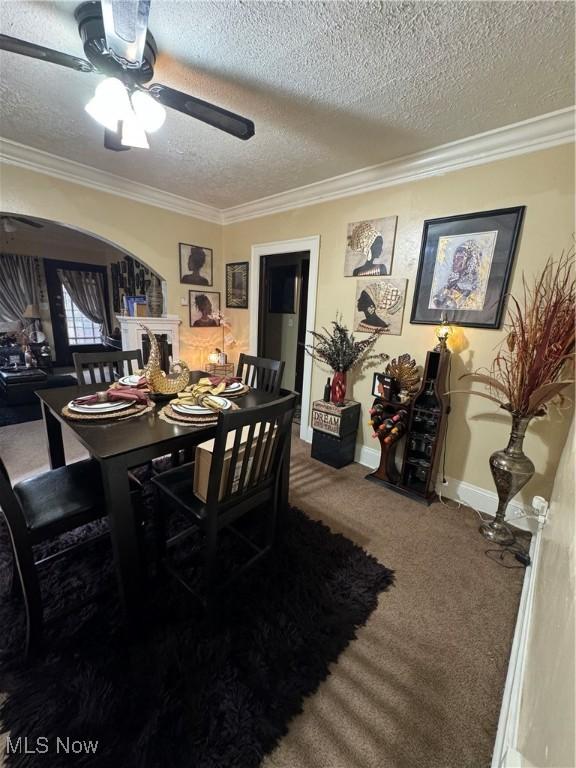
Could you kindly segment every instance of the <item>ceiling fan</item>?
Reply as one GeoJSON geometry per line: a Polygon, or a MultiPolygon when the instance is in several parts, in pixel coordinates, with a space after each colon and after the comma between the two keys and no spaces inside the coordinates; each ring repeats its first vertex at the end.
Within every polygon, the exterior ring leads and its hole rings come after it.
{"type": "Polygon", "coordinates": [[[106,75],[106,79],[99,84],[94,97],[86,107],[86,111],[105,127],[104,145],[108,149],[119,151],[133,147],[148,148],[147,134],[161,127],[165,117],[164,106],[174,109],[243,140],[251,138],[255,132],[254,123],[249,119],[159,83],[144,86],[153,78],[158,46],[147,26],[151,0],[92,0],[79,5],[75,12],[75,17],[87,60],[12,37],[0,33],[0,49],[53,63],[82,72],[106,75]]]}
{"type": "Polygon", "coordinates": [[[5,233],[9,234],[15,232],[18,228],[18,223],[35,228],[42,228],[43,224],[26,217],[5,215],[0,215],[0,227],[5,233]]]}

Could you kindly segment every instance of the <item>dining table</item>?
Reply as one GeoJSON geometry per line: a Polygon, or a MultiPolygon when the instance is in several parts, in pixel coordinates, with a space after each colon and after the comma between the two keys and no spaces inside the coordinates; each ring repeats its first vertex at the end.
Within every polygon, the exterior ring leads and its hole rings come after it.
{"type": "MultiPolygon", "coordinates": [[[[104,384],[96,384],[36,391],[41,404],[46,436],[50,466],[53,470],[66,464],[62,430],[64,423],[100,466],[120,597],[128,623],[139,623],[142,619],[147,578],[136,511],[133,506],[129,470],[148,463],[153,459],[187,449],[215,437],[216,425],[171,424],[158,416],[164,402],[155,403],[154,408],[136,418],[102,422],[86,422],[67,419],[61,411],[72,399],[106,389],[104,384]]],[[[233,400],[239,408],[248,408],[270,403],[276,398],[273,394],[251,388],[247,393],[233,400]]],[[[288,498],[290,444],[288,444],[279,485],[279,513],[286,507],[288,498]]],[[[202,371],[191,371],[190,385],[209,374],[202,371]]]]}

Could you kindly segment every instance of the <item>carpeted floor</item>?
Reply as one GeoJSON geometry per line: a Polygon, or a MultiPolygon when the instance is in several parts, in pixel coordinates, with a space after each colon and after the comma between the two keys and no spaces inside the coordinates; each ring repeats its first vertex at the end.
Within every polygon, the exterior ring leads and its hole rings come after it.
{"type": "MultiPolygon", "coordinates": [[[[306,701],[302,713],[293,720],[288,733],[263,763],[263,768],[482,768],[489,767],[524,570],[506,570],[485,555],[487,545],[477,532],[478,521],[474,511],[435,504],[427,508],[363,480],[366,469],[356,464],[337,471],[308,458],[310,447],[296,439],[292,446],[291,501],[309,515],[348,537],[395,571],[395,587],[380,598],[379,605],[331,669],[331,674],[306,701]]],[[[14,478],[31,474],[46,465],[41,422],[0,429],[0,450],[14,478]]],[[[84,454],[70,434],[66,440],[68,461],[84,454]]]]}

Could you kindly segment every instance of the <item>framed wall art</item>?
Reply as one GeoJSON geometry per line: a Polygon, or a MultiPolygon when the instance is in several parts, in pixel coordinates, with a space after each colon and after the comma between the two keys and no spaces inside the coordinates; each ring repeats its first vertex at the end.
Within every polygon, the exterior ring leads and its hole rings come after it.
{"type": "Polygon", "coordinates": [[[248,287],[249,265],[248,261],[239,263],[232,263],[226,264],[226,308],[248,309],[248,287]]]}
{"type": "Polygon", "coordinates": [[[511,208],[480,212],[425,221],[410,323],[439,324],[444,319],[455,325],[496,329],[501,326],[505,300],[525,210],[524,205],[511,208]]]}
{"type": "Polygon", "coordinates": [[[393,278],[382,278],[378,279],[366,279],[357,281],[357,286],[354,325],[354,330],[369,333],[377,332],[388,335],[400,335],[402,330],[402,323],[404,307],[406,297],[407,279],[393,278]]]}
{"type": "Polygon", "coordinates": [[[213,315],[220,312],[220,292],[215,292],[197,291],[189,290],[189,321],[190,327],[218,327],[220,323],[219,319],[213,315]]]}
{"type": "Polygon", "coordinates": [[[368,220],[348,224],[347,231],[347,243],[345,259],[344,275],[358,277],[391,275],[393,252],[397,221],[397,216],[368,220]]]}
{"type": "Polygon", "coordinates": [[[213,282],[213,251],[209,248],[183,243],[179,243],[179,256],[180,282],[186,284],[212,286],[213,282]]]}

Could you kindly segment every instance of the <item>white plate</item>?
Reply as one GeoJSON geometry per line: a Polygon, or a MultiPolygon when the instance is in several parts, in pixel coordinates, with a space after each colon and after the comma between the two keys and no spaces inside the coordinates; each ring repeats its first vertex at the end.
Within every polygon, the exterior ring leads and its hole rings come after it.
{"type": "Polygon", "coordinates": [[[228,385],[224,391],[224,393],[233,393],[243,388],[244,384],[241,382],[233,382],[232,384],[228,385]]]}
{"type": "MultiPolygon", "coordinates": [[[[216,413],[218,412],[214,410],[203,406],[184,404],[173,404],[172,408],[177,412],[188,415],[204,415],[216,413]]],[[[231,402],[225,398],[219,397],[213,398],[221,403],[222,410],[226,410],[231,407],[231,402]]]]}
{"type": "Polygon", "coordinates": [[[77,405],[71,400],[67,407],[73,411],[83,413],[104,413],[115,412],[134,405],[134,402],[130,401],[123,401],[88,404],[81,404],[77,405]]]}
{"type": "Polygon", "coordinates": [[[119,379],[119,383],[125,386],[137,386],[142,376],[136,375],[130,375],[128,376],[124,376],[119,379]]]}

